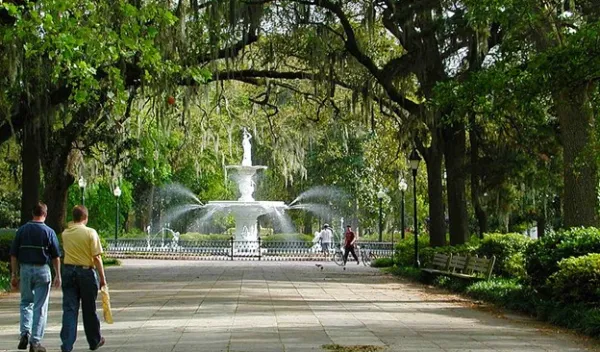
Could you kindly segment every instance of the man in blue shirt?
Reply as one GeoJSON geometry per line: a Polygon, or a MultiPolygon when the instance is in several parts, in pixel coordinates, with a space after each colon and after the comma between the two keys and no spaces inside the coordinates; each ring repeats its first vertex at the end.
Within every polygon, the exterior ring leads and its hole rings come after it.
{"type": "Polygon", "coordinates": [[[12,271],[11,284],[15,289],[20,287],[21,298],[20,307],[20,328],[21,336],[17,349],[26,349],[29,344],[29,352],[45,352],[46,350],[40,343],[43,337],[46,322],[51,280],[51,272],[48,264],[52,262],[55,274],[54,287],[61,287],[60,263],[60,251],[56,234],[51,228],[44,224],[47,214],[47,206],[40,202],[32,209],[33,220],[20,227],[17,232],[10,251],[12,271]],[[20,272],[20,277],[16,275],[20,272]]]}

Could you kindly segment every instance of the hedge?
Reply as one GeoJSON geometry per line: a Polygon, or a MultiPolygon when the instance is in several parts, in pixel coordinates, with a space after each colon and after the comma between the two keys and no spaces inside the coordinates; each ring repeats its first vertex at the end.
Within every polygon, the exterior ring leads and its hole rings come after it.
{"type": "Polygon", "coordinates": [[[600,308],[580,303],[573,303],[567,304],[550,300],[541,299],[536,291],[523,282],[517,279],[495,278],[490,280],[471,282],[454,277],[438,276],[432,281],[423,281],[430,276],[421,275],[420,270],[413,267],[395,267],[383,269],[387,272],[417,281],[424,282],[449,289],[453,291],[463,293],[473,298],[485,301],[507,309],[523,312],[554,324],[575,330],[594,337],[600,337],[600,308]]]}
{"type": "Polygon", "coordinates": [[[480,244],[477,253],[480,256],[485,256],[489,258],[495,255],[496,259],[494,267],[494,274],[507,278],[514,277],[521,278],[525,277],[525,266],[523,253],[532,240],[522,234],[512,233],[507,234],[486,234],[480,244]]]}
{"type": "Polygon", "coordinates": [[[552,289],[548,285],[548,280],[550,276],[559,270],[559,263],[562,259],[582,256],[591,253],[600,253],[600,230],[595,228],[574,228],[560,232],[550,233],[544,237],[531,243],[525,250],[525,267],[529,284],[546,298],[552,297],[552,289]]]}
{"type": "Polygon", "coordinates": [[[11,261],[10,260],[10,248],[14,238],[15,234],[15,232],[5,232],[0,234],[0,261],[7,262],[11,261]]]}
{"type": "Polygon", "coordinates": [[[593,305],[600,305],[600,253],[595,253],[584,256],[568,258],[561,260],[558,264],[559,270],[551,275],[548,281],[549,286],[555,301],[564,303],[577,302],[593,305]]]}
{"type": "Polygon", "coordinates": [[[371,264],[372,267],[381,268],[385,267],[389,267],[393,266],[393,263],[391,258],[376,258],[371,264]]]}

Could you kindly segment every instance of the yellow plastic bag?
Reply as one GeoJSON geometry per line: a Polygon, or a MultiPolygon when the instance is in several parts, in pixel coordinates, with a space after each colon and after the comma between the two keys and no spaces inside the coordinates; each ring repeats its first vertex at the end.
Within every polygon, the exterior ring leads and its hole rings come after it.
{"type": "Polygon", "coordinates": [[[101,292],[102,304],[104,321],[109,324],[112,324],[113,322],[112,314],[111,310],[110,297],[107,285],[105,285],[101,288],[101,292]]]}

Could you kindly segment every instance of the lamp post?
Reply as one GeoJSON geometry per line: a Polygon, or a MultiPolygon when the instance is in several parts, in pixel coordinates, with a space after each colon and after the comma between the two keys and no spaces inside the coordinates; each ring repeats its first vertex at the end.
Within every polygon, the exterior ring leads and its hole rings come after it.
{"type": "Polygon", "coordinates": [[[413,205],[414,217],[414,233],[415,249],[415,253],[414,264],[416,268],[420,267],[419,256],[418,230],[417,204],[416,191],[416,179],[418,167],[421,159],[415,147],[411,153],[409,157],[410,166],[412,170],[413,180],[413,195],[414,201],[413,205]]]}
{"type": "Polygon", "coordinates": [[[85,189],[87,183],[83,176],[80,176],[79,180],[78,181],[78,185],[81,191],[81,205],[85,206],[85,195],[84,197],[85,189]]]}
{"type": "Polygon", "coordinates": [[[117,241],[118,236],[119,218],[119,201],[121,194],[121,190],[118,185],[114,190],[113,193],[115,197],[116,201],[116,207],[115,226],[115,246],[117,241]]]}
{"type": "Polygon", "coordinates": [[[399,189],[401,192],[401,239],[405,239],[405,191],[407,190],[408,186],[404,178],[401,178],[399,182],[399,189]]]}
{"type": "Polygon", "coordinates": [[[379,201],[379,242],[381,242],[383,241],[382,234],[383,227],[382,220],[382,201],[386,194],[385,193],[383,190],[381,190],[377,193],[377,197],[379,201]]]}

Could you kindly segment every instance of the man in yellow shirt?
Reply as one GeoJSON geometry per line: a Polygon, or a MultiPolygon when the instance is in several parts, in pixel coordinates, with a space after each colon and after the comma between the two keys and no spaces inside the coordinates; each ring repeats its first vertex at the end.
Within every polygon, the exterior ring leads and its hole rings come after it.
{"type": "Polygon", "coordinates": [[[95,230],[86,226],[88,219],[88,211],[86,207],[79,205],[74,207],[72,212],[73,220],[62,234],[63,246],[65,256],[62,274],[63,308],[62,328],[60,335],[62,343],[60,351],[71,352],[77,336],[77,321],[81,303],[85,335],[91,351],[95,350],[104,345],[105,340],[100,331],[100,323],[96,311],[96,301],[99,289],[106,285],[106,280],[101,255],[103,251],[100,242],[99,236],[95,230]]]}

